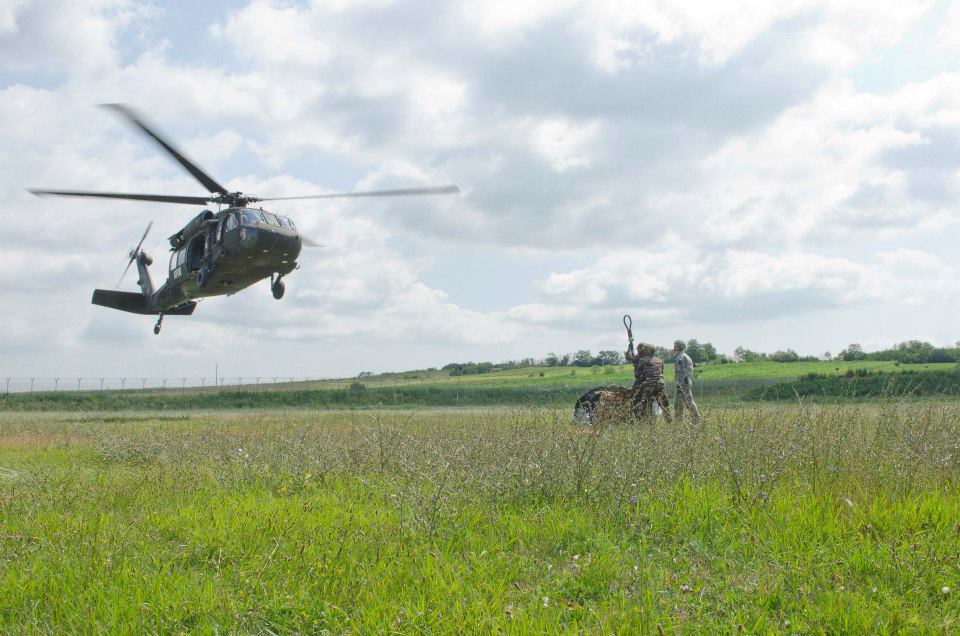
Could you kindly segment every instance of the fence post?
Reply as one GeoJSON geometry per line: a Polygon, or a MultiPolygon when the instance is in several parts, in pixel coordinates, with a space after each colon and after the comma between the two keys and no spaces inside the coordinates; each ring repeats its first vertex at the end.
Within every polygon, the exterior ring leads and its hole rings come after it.
{"type": "Polygon", "coordinates": [[[100,391],[104,391],[103,390],[105,378],[100,378],[100,391]]]}
{"type": "Polygon", "coordinates": [[[34,382],[35,378],[31,378],[30,381],[30,391],[31,393],[34,392],[34,382]]]}
{"type": "Polygon", "coordinates": [[[201,377],[201,383],[203,388],[205,388],[205,377],[201,377]]]}
{"type": "Polygon", "coordinates": [[[260,379],[262,378],[258,377],[257,376],[256,383],[256,384],[259,389],[260,379]]]}
{"type": "Polygon", "coordinates": [[[163,390],[166,390],[167,386],[167,379],[165,376],[162,381],[162,386],[163,390]]]}
{"type": "Polygon", "coordinates": [[[124,377],[125,378],[121,378],[121,390],[125,390],[125,386],[126,378],[124,377]]]}
{"type": "Polygon", "coordinates": [[[147,379],[148,378],[142,378],[142,390],[145,390],[145,386],[147,379]]]}
{"type": "Polygon", "coordinates": [[[79,376],[77,379],[77,389],[78,393],[80,391],[81,379],[79,376]]]}
{"type": "Polygon", "coordinates": [[[55,383],[54,392],[58,392],[58,388],[59,378],[55,378],[55,383]]]}

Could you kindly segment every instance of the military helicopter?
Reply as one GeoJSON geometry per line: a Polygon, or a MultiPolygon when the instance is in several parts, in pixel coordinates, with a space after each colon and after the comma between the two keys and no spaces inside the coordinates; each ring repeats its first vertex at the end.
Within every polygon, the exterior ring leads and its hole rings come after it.
{"type": "Polygon", "coordinates": [[[153,333],[160,334],[164,315],[192,315],[200,298],[233,294],[269,277],[274,299],[282,299],[285,289],[283,278],[298,267],[297,260],[303,246],[318,246],[299,234],[293,221],[286,216],[249,205],[266,201],[452,194],[460,192],[456,185],[431,187],[265,198],[227,190],[145,123],[142,117],[129,107],[121,104],[103,104],[118,113],[158,144],[211,193],[205,196],[184,196],[62,190],[29,190],[37,196],[63,196],[117,199],[196,205],[214,204],[220,207],[217,212],[205,209],[169,238],[171,253],[167,281],[157,289],[148,270],[154,259],[141,248],[152,225],[151,220],[139,242],[131,251],[118,287],[133,263],[137,264],[141,293],[95,289],[92,304],[133,313],[159,316],[153,333]]]}

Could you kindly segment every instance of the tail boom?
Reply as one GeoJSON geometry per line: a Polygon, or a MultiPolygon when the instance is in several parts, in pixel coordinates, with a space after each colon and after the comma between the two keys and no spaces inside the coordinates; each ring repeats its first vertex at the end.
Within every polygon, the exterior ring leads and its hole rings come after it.
{"type": "MultiPolygon", "coordinates": [[[[155,308],[148,308],[147,297],[140,293],[111,290],[97,289],[93,291],[92,304],[131,313],[146,315],[159,315],[161,311],[155,308]]],[[[193,301],[190,301],[162,310],[163,315],[191,315],[194,311],[197,303],[193,301]]]]}

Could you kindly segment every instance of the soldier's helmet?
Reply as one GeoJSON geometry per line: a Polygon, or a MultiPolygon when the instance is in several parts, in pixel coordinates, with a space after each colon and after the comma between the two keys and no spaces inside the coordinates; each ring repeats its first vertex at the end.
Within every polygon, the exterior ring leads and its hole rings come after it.
{"type": "Polygon", "coordinates": [[[656,348],[652,345],[648,343],[640,343],[637,347],[638,353],[642,356],[651,356],[655,354],[656,348]]]}
{"type": "Polygon", "coordinates": [[[684,341],[680,340],[676,340],[674,343],[674,349],[680,351],[684,351],[686,347],[686,343],[684,341]]]}

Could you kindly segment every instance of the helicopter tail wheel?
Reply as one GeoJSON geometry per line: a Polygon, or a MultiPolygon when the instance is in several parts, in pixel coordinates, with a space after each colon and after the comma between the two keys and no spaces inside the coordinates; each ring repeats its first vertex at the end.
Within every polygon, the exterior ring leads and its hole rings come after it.
{"type": "Polygon", "coordinates": [[[154,327],[153,331],[155,335],[159,335],[159,334],[161,330],[163,319],[163,315],[164,314],[160,313],[158,320],[155,326],[154,327]]]}
{"type": "Polygon", "coordinates": [[[276,300],[280,300],[284,295],[285,289],[285,285],[283,281],[278,277],[275,282],[271,285],[271,289],[273,296],[276,300]]]}

